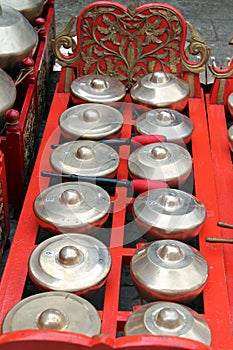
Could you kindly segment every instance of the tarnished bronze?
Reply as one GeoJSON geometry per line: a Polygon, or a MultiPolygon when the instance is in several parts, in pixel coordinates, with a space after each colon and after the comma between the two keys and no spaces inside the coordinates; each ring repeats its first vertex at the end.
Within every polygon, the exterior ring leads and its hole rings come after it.
{"type": "Polygon", "coordinates": [[[150,240],[161,239],[172,239],[184,241],[190,241],[199,233],[206,216],[206,209],[203,203],[202,203],[192,195],[180,190],[172,189],[156,189],[158,190],[153,190],[140,194],[135,200],[133,204],[133,212],[136,221],[145,233],[146,238],[150,240]]]}
{"type": "Polygon", "coordinates": [[[128,166],[130,174],[135,178],[141,178],[153,180],[159,180],[167,182],[171,187],[177,187],[185,182],[192,170],[192,159],[188,151],[181,146],[173,143],[166,142],[162,143],[155,143],[144,146],[137,149],[133,152],[131,154],[128,161],[128,166]]]}
{"type": "Polygon", "coordinates": [[[72,293],[62,292],[44,292],[44,293],[33,295],[22,300],[15,305],[6,315],[2,325],[2,333],[12,332],[17,330],[38,329],[63,331],[64,332],[73,332],[87,335],[91,337],[99,334],[101,327],[101,321],[97,311],[91,303],[79,296],[72,293]]]}
{"type": "Polygon", "coordinates": [[[117,152],[111,147],[102,143],[86,140],[80,140],[78,141],[74,141],[68,142],[59,146],[53,151],[51,155],[50,160],[52,166],[57,172],[67,174],[74,174],[84,176],[95,176],[93,177],[109,176],[110,177],[114,175],[119,165],[119,157],[117,152]]]}
{"type": "Polygon", "coordinates": [[[37,46],[38,40],[38,35],[32,26],[24,16],[18,11],[9,6],[5,5],[0,5],[0,43],[1,41],[0,50],[0,67],[2,68],[11,75],[15,77],[18,72],[22,66],[22,62],[24,58],[34,55],[37,46]]]}
{"type": "Polygon", "coordinates": [[[109,77],[104,75],[94,74],[89,74],[91,75],[86,75],[78,78],[74,80],[71,84],[71,92],[74,96],[86,101],[90,102],[103,103],[110,103],[121,100],[125,96],[126,92],[126,88],[120,81],[115,78],[109,77]]]}
{"type": "Polygon", "coordinates": [[[209,345],[211,344],[212,337],[210,329],[204,318],[190,308],[189,307],[170,302],[162,302],[157,302],[149,303],[140,307],[131,314],[126,323],[124,331],[126,336],[148,334],[164,336],[173,336],[190,339],[209,345]]]}
{"type": "Polygon", "coordinates": [[[111,135],[114,135],[120,131],[122,127],[123,123],[123,117],[121,113],[116,109],[110,106],[102,104],[92,103],[87,103],[71,107],[62,113],[59,119],[59,125],[62,132],[66,138],[73,139],[89,139],[96,140],[105,138],[111,135]]]}
{"type": "Polygon", "coordinates": [[[47,290],[73,292],[77,294],[86,296],[94,293],[103,285],[110,271],[111,265],[111,256],[106,246],[99,240],[89,235],[77,234],[68,233],[61,236],[55,236],[44,241],[35,248],[31,254],[29,261],[29,275],[32,281],[41,288],[47,290]]]}
{"type": "Polygon", "coordinates": [[[180,111],[184,109],[188,101],[189,93],[189,86],[186,82],[172,74],[160,71],[145,75],[142,79],[131,88],[130,92],[131,96],[134,101],[149,105],[156,107],[161,107],[173,109],[180,111]]]}
{"type": "Polygon", "coordinates": [[[163,135],[166,137],[166,141],[171,142],[182,144],[186,144],[190,141],[193,130],[193,124],[191,119],[175,110],[162,108],[158,108],[144,113],[137,118],[135,125],[136,129],[139,134],[154,134],[163,135]]]}
{"type": "Polygon", "coordinates": [[[107,192],[102,188],[93,184],[79,181],[80,182],[69,182],[63,183],[49,187],[43,191],[35,198],[34,205],[34,212],[41,226],[47,229],[47,230],[59,233],[62,232],[88,232],[103,224],[106,220],[108,216],[110,205],[110,198],[107,192]]]}
{"type": "Polygon", "coordinates": [[[148,301],[154,301],[158,300],[179,302],[184,303],[188,303],[196,298],[202,291],[207,281],[208,275],[208,266],[206,260],[200,252],[194,248],[182,242],[175,240],[160,240],[145,245],[138,249],[136,251],[132,258],[130,268],[131,276],[141,296],[148,301]]]}

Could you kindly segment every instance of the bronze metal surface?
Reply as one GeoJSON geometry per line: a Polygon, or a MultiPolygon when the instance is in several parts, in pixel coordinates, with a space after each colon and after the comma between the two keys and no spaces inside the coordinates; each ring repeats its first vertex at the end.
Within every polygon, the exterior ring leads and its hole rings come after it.
{"type": "Polygon", "coordinates": [[[133,212],[137,223],[144,230],[146,238],[150,240],[161,239],[172,239],[184,241],[190,241],[198,234],[206,217],[206,209],[203,203],[202,203],[192,195],[180,190],[172,189],[156,189],[158,190],[153,190],[140,194],[135,200],[133,204],[133,212]]]}
{"type": "Polygon", "coordinates": [[[145,245],[138,249],[134,254],[132,258],[130,268],[131,276],[141,296],[148,301],[154,301],[159,300],[186,303],[188,303],[196,298],[202,291],[207,281],[208,275],[208,266],[206,260],[200,252],[194,248],[182,242],[174,240],[160,240],[145,245]]]}
{"type": "Polygon", "coordinates": [[[80,182],[69,182],[63,183],[49,187],[43,191],[35,198],[34,205],[34,212],[42,227],[55,232],[79,232],[83,231],[87,232],[97,226],[100,226],[107,218],[110,206],[110,198],[107,192],[102,188],[93,184],[79,181],[80,182]]]}
{"type": "MultiPolygon", "coordinates": [[[[2,117],[5,121],[5,115],[6,111],[12,107],[15,101],[16,97],[16,88],[14,82],[10,76],[2,69],[0,67],[0,116],[2,120],[2,117]]],[[[0,124],[2,124],[1,121],[0,124]]]]}
{"type": "Polygon", "coordinates": [[[23,299],[18,303],[9,311],[4,320],[2,326],[2,333],[5,333],[18,330],[35,329],[39,329],[56,330],[66,332],[74,332],[91,336],[97,335],[100,333],[101,323],[97,310],[86,300],[74,294],[65,292],[44,292],[44,293],[33,295],[27,298],[23,299]]]}
{"type": "Polygon", "coordinates": [[[119,132],[122,127],[123,123],[123,117],[121,113],[116,109],[112,107],[103,104],[91,103],[83,104],[71,107],[62,113],[59,119],[59,124],[60,128],[67,138],[71,139],[75,139],[79,138],[84,139],[89,139],[96,140],[105,138],[110,135],[114,135],[115,133],[119,132]]]}
{"type": "Polygon", "coordinates": [[[183,114],[175,110],[162,108],[158,108],[144,113],[137,118],[135,126],[138,133],[141,134],[157,134],[166,136],[166,141],[178,143],[183,144],[187,144],[190,140],[194,127],[192,122],[190,118],[183,114]]]}
{"type": "Polygon", "coordinates": [[[189,93],[189,85],[184,81],[173,74],[160,71],[148,74],[142,77],[142,79],[133,86],[130,91],[131,96],[134,101],[154,106],[155,107],[161,107],[179,110],[182,111],[186,105],[188,101],[189,93]]]}
{"type": "Polygon", "coordinates": [[[33,27],[23,15],[18,11],[9,6],[2,4],[0,8],[0,43],[1,41],[0,50],[0,67],[4,69],[8,73],[12,76],[16,75],[22,66],[22,62],[24,58],[33,56],[35,52],[37,46],[38,40],[38,35],[33,27]]]}
{"type": "Polygon", "coordinates": [[[233,93],[230,93],[228,97],[227,102],[228,109],[230,113],[230,114],[233,118],[233,93]]]}
{"type": "Polygon", "coordinates": [[[228,130],[227,134],[228,138],[228,142],[231,152],[233,152],[233,125],[231,125],[228,130]]]}
{"type": "Polygon", "coordinates": [[[89,74],[91,75],[86,75],[78,78],[72,81],[71,86],[71,92],[74,96],[86,101],[92,102],[103,103],[109,103],[121,100],[126,94],[126,89],[123,83],[115,78],[109,77],[105,75],[93,74],[89,74]]]}
{"type": "Polygon", "coordinates": [[[133,335],[148,334],[166,336],[177,336],[194,340],[209,345],[211,344],[212,337],[210,329],[204,318],[190,308],[189,307],[170,302],[154,302],[142,306],[132,313],[126,322],[124,331],[127,336],[133,335]]]}
{"type": "Polygon", "coordinates": [[[9,6],[15,9],[24,15],[27,19],[28,20],[33,23],[37,17],[41,15],[45,1],[46,0],[1,0],[1,3],[9,6]]]}
{"type": "Polygon", "coordinates": [[[111,147],[102,143],[99,143],[95,141],[85,140],[81,140],[75,141],[68,142],[57,147],[51,154],[50,161],[52,166],[57,172],[65,174],[74,174],[84,176],[91,176],[95,177],[108,176],[112,176],[117,169],[119,165],[119,157],[117,152],[111,147]]]}
{"type": "Polygon", "coordinates": [[[183,184],[187,178],[190,174],[192,169],[192,160],[190,155],[188,151],[181,146],[173,143],[165,142],[163,143],[155,143],[140,147],[133,152],[131,154],[128,161],[128,167],[131,174],[134,178],[141,178],[153,180],[159,180],[167,182],[171,187],[178,187],[178,185],[183,184]]]}
{"type": "Polygon", "coordinates": [[[29,275],[33,282],[41,288],[47,290],[75,292],[73,293],[84,295],[92,293],[102,286],[106,279],[111,267],[111,256],[106,246],[96,238],[89,235],[79,234],[73,234],[69,233],[61,236],[55,236],[45,240],[36,247],[31,254],[29,261],[29,275]]]}

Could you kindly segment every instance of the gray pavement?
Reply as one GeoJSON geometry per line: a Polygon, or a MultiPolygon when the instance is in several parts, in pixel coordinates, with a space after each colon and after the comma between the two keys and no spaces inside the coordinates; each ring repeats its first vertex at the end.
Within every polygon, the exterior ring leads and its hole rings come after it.
{"type": "MultiPolygon", "coordinates": [[[[229,0],[180,0],[168,0],[164,3],[171,5],[180,11],[186,20],[193,24],[198,33],[206,42],[209,46],[211,51],[211,56],[216,57],[216,64],[226,66],[228,61],[233,55],[233,46],[228,44],[233,35],[233,1],[229,0]]],[[[70,18],[74,15],[78,15],[84,6],[93,2],[90,0],[80,1],[82,0],[55,0],[56,27],[58,33],[63,29],[70,18]]],[[[133,1],[127,0],[119,0],[118,2],[127,6],[133,1]]],[[[148,1],[138,0],[133,2],[138,6],[149,2],[148,1]]]]}

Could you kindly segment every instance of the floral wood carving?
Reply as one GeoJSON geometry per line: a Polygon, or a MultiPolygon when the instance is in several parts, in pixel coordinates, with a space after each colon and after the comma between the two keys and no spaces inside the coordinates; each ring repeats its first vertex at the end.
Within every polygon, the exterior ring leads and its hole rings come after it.
{"type": "Polygon", "coordinates": [[[189,70],[192,72],[199,72],[204,64],[208,59],[208,48],[193,29],[195,36],[190,40],[191,52],[195,54],[200,53],[202,57],[200,62],[190,62],[185,55],[184,48],[186,37],[186,23],[182,16],[174,9],[158,3],[150,3],[150,6],[144,5],[137,8],[133,3],[127,8],[121,5],[107,2],[105,3],[101,2],[92,4],[82,11],[78,19],[76,28],[77,44],[71,31],[76,17],[72,18],[63,32],[56,37],[53,48],[56,56],[63,65],[71,65],[75,63],[77,70],[77,76],[85,75],[93,73],[100,74],[105,74],[117,78],[123,82],[129,87],[133,84],[142,76],[157,70],[165,71],[180,75],[185,70],[189,70]],[[62,46],[71,49],[71,54],[68,56],[63,55],[60,50],[62,46]]]}

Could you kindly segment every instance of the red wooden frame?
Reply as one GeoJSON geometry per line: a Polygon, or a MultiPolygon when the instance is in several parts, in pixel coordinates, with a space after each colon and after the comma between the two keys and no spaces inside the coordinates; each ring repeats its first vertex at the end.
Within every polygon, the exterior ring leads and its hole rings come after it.
{"type": "MultiPolygon", "coordinates": [[[[232,155],[229,147],[228,138],[228,125],[233,123],[228,109],[227,102],[229,94],[233,92],[233,60],[231,64],[228,68],[223,70],[212,68],[216,76],[210,93],[206,95],[206,102],[209,128],[210,142],[212,153],[212,159],[215,182],[219,215],[218,221],[229,223],[233,223],[232,216],[232,210],[233,188],[232,178],[233,174],[232,165],[232,155]]],[[[232,327],[233,321],[233,300],[232,285],[233,281],[231,245],[226,243],[224,244],[216,243],[219,249],[222,249],[224,256],[225,276],[228,289],[229,311],[228,310],[230,321],[232,327]]],[[[232,231],[226,228],[221,228],[216,238],[232,238],[232,231]]],[[[220,283],[218,279],[215,283],[220,283]]]]}
{"type": "Polygon", "coordinates": [[[6,243],[9,236],[10,228],[9,212],[8,201],[8,196],[6,179],[5,162],[4,156],[2,152],[0,150],[0,230],[1,234],[0,245],[0,260],[1,260],[6,243]]]}
{"type": "MultiPolygon", "coordinates": [[[[151,348],[170,349],[180,348],[185,349],[207,349],[205,345],[191,341],[177,338],[150,337],[146,336],[136,337],[124,337],[116,338],[116,330],[121,331],[131,311],[119,310],[120,280],[122,266],[129,261],[136,248],[124,248],[123,243],[125,232],[124,228],[128,204],[132,202],[132,198],[128,196],[125,188],[118,188],[111,198],[114,205],[112,217],[112,227],[110,239],[110,248],[113,262],[111,271],[107,279],[102,310],[99,311],[102,321],[101,333],[106,335],[91,340],[79,335],[59,333],[35,331],[9,333],[0,337],[0,345],[9,342],[9,338],[15,341],[15,346],[26,338],[26,343],[33,344],[39,348],[52,338],[57,341],[50,343],[51,348],[61,345],[65,340],[65,349],[72,348],[74,342],[77,346],[86,347],[98,346],[101,350],[106,347],[127,348],[137,349],[143,346],[151,348]]],[[[195,189],[195,194],[207,207],[207,218],[199,236],[199,242],[200,250],[207,260],[210,267],[209,278],[203,294],[204,312],[203,316],[209,324],[213,337],[211,349],[230,348],[232,333],[229,315],[228,293],[225,278],[223,250],[218,246],[213,246],[205,242],[205,238],[210,235],[219,235],[220,229],[215,225],[219,216],[211,154],[208,135],[208,129],[203,94],[201,98],[190,98],[188,102],[188,113],[194,124],[194,132],[192,138],[192,149],[195,189]]],[[[0,316],[1,322],[8,311],[22,298],[27,276],[29,255],[35,246],[38,232],[38,224],[33,212],[32,206],[35,197],[38,193],[49,185],[49,179],[40,176],[41,170],[51,170],[49,163],[49,152],[51,152],[51,144],[59,143],[60,133],[58,126],[58,119],[60,115],[68,106],[70,99],[70,93],[59,93],[57,88],[55,93],[42,140],[15,235],[2,278],[0,289],[0,299],[1,309],[0,316]]],[[[120,146],[119,152],[121,159],[117,177],[124,180],[128,176],[127,159],[130,150],[129,146],[120,146]]],[[[129,138],[132,130],[132,105],[128,96],[126,100],[125,108],[127,109],[126,118],[120,138],[129,138]]]]}

